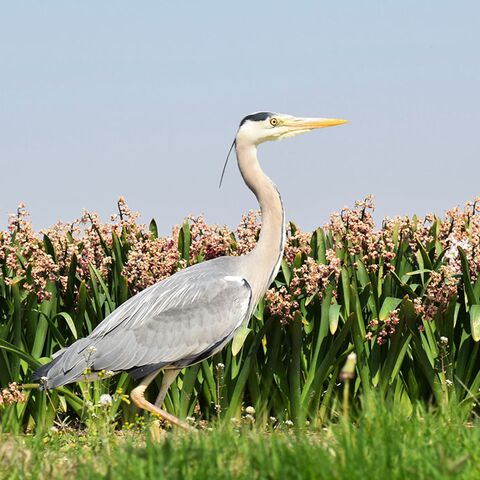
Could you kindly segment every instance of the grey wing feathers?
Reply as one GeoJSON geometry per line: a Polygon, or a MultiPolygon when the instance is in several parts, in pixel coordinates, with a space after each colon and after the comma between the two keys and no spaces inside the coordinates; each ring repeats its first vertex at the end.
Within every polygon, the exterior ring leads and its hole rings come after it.
{"type": "Polygon", "coordinates": [[[226,272],[231,269],[221,268],[227,262],[214,262],[210,261],[184,270],[165,280],[148,288],[130,299],[113,312],[86,338],[76,342],[50,364],[43,367],[35,374],[36,378],[47,376],[47,387],[51,388],[78,380],[87,367],[95,371],[129,371],[141,377],[153,370],[165,366],[185,366],[208,357],[228,342],[237,328],[248,319],[251,309],[252,293],[249,283],[240,275],[230,275],[226,272]]]}

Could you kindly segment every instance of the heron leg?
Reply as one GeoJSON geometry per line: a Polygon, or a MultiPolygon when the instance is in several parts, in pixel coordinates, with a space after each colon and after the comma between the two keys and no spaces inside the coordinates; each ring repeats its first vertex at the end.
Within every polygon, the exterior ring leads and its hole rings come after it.
{"type": "Polygon", "coordinates": [[[139,385],[132,390],[130,396],[133,402],[136,406],[159,416],[171,424],[187,430],[194,430],[187,423],[183,422],[176,417],[156,406],[145,399],[144,394],[147,387],[154,379],[160,371],[160,369],[154,372],[153,372],[144,378],[139,385]]]}
{"type": "Polygon", "coordinates": [[[160,408],[163,404],[166,395],[171,384],[175,380],[179,373],[181,369],[165,369],[160,390],[155,402],[155,406],[160,408]]]}

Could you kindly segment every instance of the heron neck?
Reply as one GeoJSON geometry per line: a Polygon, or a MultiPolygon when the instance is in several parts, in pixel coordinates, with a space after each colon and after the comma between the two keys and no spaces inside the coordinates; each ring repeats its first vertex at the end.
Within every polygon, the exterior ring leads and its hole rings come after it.
{"type": "Polygon", "coordinates": [[[236,149],[239,169],[246,184],[256,197],[261,210],[262,224],[259,238],[256,246],[248,256],[251,271],[256,273],[250,276],[249,280],[252,284],[257,302],[269,286],[279,269],[285,242],[285,225],[283,205],[278,191],[275,186],[262,170],[257,159],[257,149],[255,145],[245,144],[237,140],[236,149]]]}

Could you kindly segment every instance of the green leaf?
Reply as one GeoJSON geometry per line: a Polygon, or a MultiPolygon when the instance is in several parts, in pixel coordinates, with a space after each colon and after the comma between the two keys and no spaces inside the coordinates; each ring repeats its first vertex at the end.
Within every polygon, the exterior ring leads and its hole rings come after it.
{"type": "Polygon", "coordinates": [[[396,283],[403,291],[405,293],[411,298],[414,299],[418,297],[411,285],[406,284],[403,280],[398,277],[395,272],[392,272],[392,277],[393,279],[396,283]]]}
{"type": "Polygon", "coordinates": [[[150,222],[149,226],[149,230],[152,234],[155,239],[159,238],[158,237],[158,228],[155,219],[152,219],[150,222]]]}
{"type": "Polygon", "coordinates": [[[303,261],[303,257],[302,252],[298,252],[295,256],[292,265],[293,268],[300,268],[302,265],[303,261]]]}
{"type": "Polygon", "coordinates": [[[38,326],[37,335],[35,338],[35,342],[31,353],[36,357],[40,356],[43,349],[44,340],[46,336],[48,324],[50,327],[50,333],[62,347],[66,346],[66,341],[64,337],[58,329],[56,323],[55,325],[54,319],[50,318],[49,314],[42,311],[36,311],[41,316],[38,320],[38,326]]]}
{"type": "Polygon", "coordinates": [[[187,368],[183,376],[178,413],[179,417],[185,417],[190,413],[189,408],[194,400],[194,387],[201,364],[197,364],[187,368]]]}
{"type": "Polygon", "coordinates": [[[433,266],[430,258],[422,243],[420,243],[417,239],[417,246],[421,255],[422,261],[423,259],[423,264],[425,269],[429,269],[431,270],[433,266]]]}
{"type": "Polygon", "coordinates": [[[59,317],[62,317],[66,322],[75,340],[78,338],[77,330],[73,320],[71,316],[66,312],[60,312],[53,318],[55,319],[59,317]]]}
{"type": "Polygon", "coordinates": [[[31,366],[35,369],[40,367],[41,363],[26,352],[8,342],[4,340],[0,339],[0,348],[13,353],[19,357],[24,360],[31,366]]]}
{"type": "Polygon", "coordinates": [[[121,276],[124,261],[122,251],[122,246],[120,240],[115,232],[112,232],[112,246],[113,246],[112,250],[113,256],[115,260],[115,271],[116,269],[118,275],[121,276]]]}
{"type": "Polygon", "coordinates": [[[69,268],[68,277],[68,290],[73,293],[74,288],[76,275],[77,267],[78,262],[75,254],[73,254],[71,260],[69,268]]]}
{"type": "Polygon", "coordinates": [[[312,236],[311,242],[311,246],[312,252],[317,261],[322,264],[327,264],[326,258],[326,254],[325,235],[323,229],[317,228],[312,236]]]}
{"type": "Polygon", "coordinates": [[[349,273],[346,267],[343,265],[341,272],[341,284],[343,296],[343,301],[345,309],[345,317],[349,317],[351,312],[350,309],[350,280],[349,273]]]}
{"type": "MultiPolygon", "coordinates": [[[[302,395],[302,402],[307,402],[311,399],[308,398],[310,394],[312,385],[317,374],[317,367],[319,360],[322,347],[328,334],[329,309],[331,308],[331,304],[333,293],[333,286],[329,285],[326,290],[322,302],[320,312],[320,325],[317,337],[314,343],[314,349],[310,367],[306,378],[304,384],[302,395]]],[[[323,381],[320,378],[318,382],[323,381]]]]}
{"type": "Polygon", "coordinates": [[[480,341],[480,305],[476,304],[470,306],[470,323],[472,339],[476,342],[480,341]]]}
{"type": "Polygon", "coordinates": [[[329,313],[329,325],[330,331],[333,336],[337,330],[339,317],[340,313],[341,305],[335,304],[331,305],[330,304],[329,313]]]}
{"type": "Polygon", "coordinates": [[[291,280],[292,274],[292,272],[289,266],[286,261],[282,258],[281,265],[281,269],[284,276],[285,281],[287,285],[289,285],[291,280]]]}
{"type": "MultiPolygon", "coordinates": [[[[92,263],[89,263],[89,267],[90,273],[92,280],[94,280],[94,276],[96,277],[102,289],[109,306],[111,313],[115,309],[115,305],[111,298],[108,287],[103,279],[101,274],[92,263]]],[[[91,282],[94,287],[95,294],[98,296],[98,290],[95,291],[96,282],[91,282]]],[[[100,300],[98,303],[100,304],[100,300]]]]}
{"type": "Polygon", "coordinates": [[[476,297],[476,298],[480,298],[480,277],[478,277],[473,287],[474,293],[476,297]]]}
{"type": "Polygon", "coordinates": [[[190,258],[190,253],[191,237],[190,226],[187,218],[183,224],[179,232],[178,243],[178,249],[183,259],[188,262],[190,258]]]}
{"type": "Polygon", "coordinates": [[[357,278],[361,286],[364,287],[369,283],[370,283],[370,278],[368,274],[368,272],[364,264],[361,260],[357,260],[356,265],[356,272],[357,278]]]}
{"type": "Polygon", "coordinates": [[[288,327],[291,340],[291,349],[290,362],[287,374],[288,376],[290,407],[290,417],[292,418],[295,425],[299,425],[303,424],[303,414],[301,406],[302,402],[301,395],[301,367],[302,345],[302,317],[298,310],[295,314],[294,321],[289,323],[288,327]]]}
{"type": "Polygon", "coordinates": [[[235,332],[231,348],[233,357],[234,356],[236,356],[242,347],[248,335],[252,330],[246,326],[241,326],[235,332]]]}
{"type": "Polygon", "coordinates": [[[47,235],[44,235],[43,238],[44,246],[46,253],[50,255],[56,264],[57,260],[54,247],[50,239],[47,235]]]}
{"type": "Polygon", "coordinates": [[[402,299],[391,297],[386,297],[381,307],[379,314],[379,319],[381,320],[385,320],[387,319],[390,312],[394,310],[399,306],[402,301],[402,299]]]}
{"type": "Polygon", "coordinates": [[[250,345],[244,362],[242,366],[236,382],[235,382],[226,414],[227,417],[231,417],[235,415],[240,405],[244,390],[250,371],[253,356],[257,349],[258,349],[265,332],[271,325],[274,319],[271,316],[259,331],[258,331],[250,345]]]}
{"type": "Polygon", "coordinates": [[[86,285],[84,280],[82,280],[79,289],[78,297],[77,310],[75,317],[76,323],[76,328],[77,332],[82,331],[82,327],[84,322],[84,318],[86,309],[87,295],[87,290],[86,285]]]}
{"type": "Polygon", "coordinates": [[[407,276],[411,276],[419,274],[427,273],[431,273],[432,271],[433,270],[423,268],[425,269],[422,269],[409,272],[406,273],[407,276]]]}
{"type": "Polygon", "coordinates": [[[468,306],[471,306],[479,303],[479,302],[475,294],[471,280],[470,270],[468,262],[464,250],[459,246],[458,249],[461,261],[463,278],[465,292],[468,302],[468,306]]]}

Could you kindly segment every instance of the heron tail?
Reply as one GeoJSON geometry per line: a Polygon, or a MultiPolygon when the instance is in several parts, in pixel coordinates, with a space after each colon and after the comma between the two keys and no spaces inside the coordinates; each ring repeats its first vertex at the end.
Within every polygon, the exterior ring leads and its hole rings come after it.
{"type": "Polygon", "coordinates": [[[32,381],[39,381],[45,389],[50,389],[72,383],[80,379],[86,375],[86,371],[93,365],[93,360],[95,348],[90,339],[85,338],[77,341],[57,356],[49,363],[36,370],[32,376],[32,381]]]}

